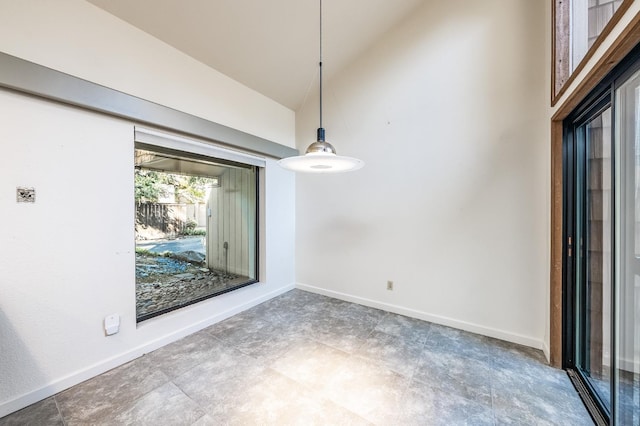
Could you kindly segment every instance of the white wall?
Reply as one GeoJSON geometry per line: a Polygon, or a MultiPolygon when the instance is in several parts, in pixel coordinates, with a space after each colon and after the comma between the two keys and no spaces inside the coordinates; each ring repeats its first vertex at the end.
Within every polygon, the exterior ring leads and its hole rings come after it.
{"type": "MultiPolygon", "coordinates": [[[[544,63],[547,68],[545,75],[545,87],[552,88],[551,78],[552,48],[552,8],[553,6],[551,2],[545,2],[545,59],[544,63]]],[[[545,324],[543,342],[543,350],[548,361],[550,361],[551,356],[550,339],[550,317],[551,313],[550,308],[551,299],[550,268],[549,271],[549,282],[545,291],[545,324]]],[[[546,208],[548,212],[547,233],[548,237],[547,242],[549,261],[550,265],[551,247],[551,217],[550,213],[551,207],[551,172],[549,167],[549,173],[547,176],[547,188],[549,188],[547,195],[547,204],[546,208]]],[[[549,154],[549,165],[551,160],[551,144],[550,140],[551,130],[550,120],[551,114],[551,104],[550,106],[551,96],[549,92],[545,110],[547,115],[546,126],[546,131],[548,136],[549,154]]]]}
{"type": "MultiPolygon", "coordinates": [[[[273,159],[267,159],[261,191],[260,284],[249,286],[135,325],[133,158],[133,123],[0,90],[0,208],[3,227],[0,253],[0,417],[294,287],[295,176],[279,168],[273,159]],[[120,334],[105,338],[101,323],[105,315],[119,313],[122,321],[120,334]],[[35,204],[16,204],[16,186],[34,186],[37,194],[35,204]]],[[[179,109],[201,116],[287,145],[293,138],[293,112],[210,70],[82,1],[23,1],[0,1],[0,50],[179,109]]]]}
{"type": "MultiPolygon", "coordinates": [[[[297,177],[296,279],[300,287],[540,348],[543,344],[549,276],[549,155],[547,63],[545,53],[545,2],[541,0],[454,0],[426,3],[325,85],[325,125],[328,139],[341,154],[358,157],[367,162],[365,168],[349,175],[297,177]],[[386,280],[394,280],[395,290],[386,291],[386,280]]],[[[296,116],[298,149],[302,149],[313,140],[317,123],[317,99],[310,99],[296,116]]],[[[331,64],[331,52],[325,51],[325,64],[331,64]]]]}
{"type": "Polygon", "coordinates": [[[0,0],[0,51],[130,94],[164,105],[288,146],[294,146],[294,129],[295,115],[293,111],[223,75],[84,0],[0,0]]]}

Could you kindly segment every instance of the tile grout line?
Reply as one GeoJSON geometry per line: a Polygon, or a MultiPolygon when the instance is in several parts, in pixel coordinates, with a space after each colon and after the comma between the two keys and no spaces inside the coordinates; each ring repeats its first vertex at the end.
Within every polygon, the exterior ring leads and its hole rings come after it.
{"type": "MultiPolygon", "coordinates": [[[[538,359],[526,351],[516,351],[511,353],[509,348],[495,346],[491,340],[478,340],[474,337],[468,340],[465,333],[460,335],[460,342],[447,343],[450,339],[438,340],[439,329],[427,321],[421,321],[415,324],[402,321],[392,321],[378,329],[387,318],[393,318],[396,314],[383,311],[379,318],[367,316],[373,312],[351,309],[352,304],[343,308],[333,304],[327,305],[326,315],[334,319],[342,319],[352,323],[354,327],[346,329],[346,333],[341,333],[339,329],[333,329],[333,323],[323,321],[325,311],[314,309],[309,316],[302,312],[295,312],[300,308],[300,304],[290,305],[292,309],[289,316],[284,314],[287,310],[287,304],[283,304],[276,309],[266,308],[253,315],[249,315],[249,328],[245,328],[246,322],[231,323],[229,330],[237,329],[239,340],[229,335],[229,339],[223,339],[214,334],[215,323],[210,330],[206,330],[204,342],[210,340],[211,345],[221,344],[227,346],[234,353],[243,355],[261,363],[263,368],[291,380],[311,392],[309,396],[316,406],[324,404],[323,399],[343,409],[348,413],[370,424],[378,424],[379,420],[375,419],[371,421],[342,404],[342,400],[334,401],[331,398],[330,386],[323,386],[316,393],[313,388],[293,377],[274,369],[272,357],[276,360],[282,358],[284,354],[291,350],[291,346],[284,345],[285,351],[280,351],[279,347],[268,353],[266,357],[259,358],[261,350],[250,352],[255,354],[246,353],[242,348],[251,351],[249,346],[243,345],[245,341],[252,342],[252,336],[263,336],[264,343],[278,340],[275,336],[281,335],[284,330],[292,331],[291,337],[300,333],[303,338],[344,354],[345,359],[352,363],[358,363],[362,360],[372,363],[374,369],[384,369],[403,377],[403,382],[398,381],[394,388],[393,398],[397,397],[401,400],[419,395],[423,384],[428,388],[443,393],[454,395],[473,401],[474,392],[467,394],[464,388],[459,390],[446,388],[441,389],[432,383],[437,383],[436,376],[429,374],[429,369],[419,374],[420,370],[423,366],[422,359],[429,347],[439,347],[443,352],[443,356],[447,357],[459,352],[460,357],[485,364],[480,371],[489,375],[486,379],[490,393],[490,399],[481,404],[491,410],[483,411],[483,418],[487,420],[489,424],[499,425],[499,417],[496,408],[496,401],[500,407],[503,419],[519,420],[517,416],[512,418],[510,410],[517,407],[508,400],[503,401],[506,391],[511,392],[510,388],[498,387],[499,383],[511,383],[505,382],[502,376],[496,376],[500,370],[517,375],[513,379],[517,381],[524,372],[518,372],[517,367],[521,360],[530,360],[533,366],[540,364],[538,359]],[[404,375],[385,365],[384,361],[391,355],[391,365],[399,366],[398,361],[407,363],[414,360],[415,351],[419,351],[417,361],[411,365],[410,374],[404,375]],[[326,333],[326,339],[339,343],[339,338],[346,336],[349,344],[355,338],[355,348],[348,351],[320,341],[317,337],[322,338],[326,333]],[[305,333],[306,327],[295,328],[296,322],[309,324],[312,330],[320,329],[323,333],[305,333]],[[403,346],[400,351],[399,345],[409,340],[411,336],[425,336],[418,341],[403,346]],[[269,324],[273,327],[256,328],[250,325],[257,320],[269,324]],[[380,333],[379,337],[372,340],[371,345],[366,342],[376,333],[380,333]],[[420,376],[424,379],[432,378],[430,383],[419,380],[420,376]],[[398,333],[391,334],[383,329],[398,333]],[[365,318],[374,320],[365,322],[365,318]],[[321,400],[315,400],[316,394],[321,400]],[[361,335],[359,331],[367,331],[361,335]],[[517,356],[512,359],[511,355],[517,356]],[[480,358],[475,357],[482,354],[480,358]]],[[[179,375],[173,378],[164,371],[170,371],[172,364],[162,363],[156,363],[149,357],[151,364],[143,363],[151,371],[161,373],[166,379],[163,383],[129,401],[133,406],[146,396],[169,383],[180,391],[203,414],[194,421],[198,422],[210,414],[204,407],[176,383],[178,378],[194,369],[207,364],[212,357],[205,355],[198,357],[196,363],[189,363],[184,366],[195,365],[179,375]]],[[[58,415],[63,425],[67,426],[69,422],[63,415],[61,408],[64,404],[64,399],[59,403],[57,395],[53,395],[54,401],[58,415]]],[[[401,407],[397,407],[395,412],[386,413],[393,419],[392,423],[402,421],[406,414],[400,411],[401,407]]],[[[449,378],[458,377],[459,373],[468,374],[465,370],[461,372],[452,372],[447,363],[443,371],[449,378]]],[[[468,421],[472,421],[477,414],[472,411],[457,414],[468,421]]],[[[533,411],[523,411],[542,421],[548,419],[533,411]]],[[[475,386],[482,390],[485,385],[480,385],[473,380],[463,382],[468,386],[475,386]]],[[[344,364],[337,369],[343,372],[346,367],[344,364]]],[[[543,377],[534,383],[541,381],[547,380],[543,377]]],[[[531,403],[531,409],[538,405],[531,403]]],[[[446,399],[446,395],[437,397],[446,399]]],[[[450,336],[444,332],[443,337],[450,336]]],[[[195,350],[205,349],[200,347],[195,350]]],[[[127,408],[126,402],[123,407],[127,408]]]]}
{"type": "Polygon", "coordinates": [[[53,398],[54,402],[58,411],[58,413],[62,422],[64,426],[67,426],[68,424],[66,420],[63,415],[58,402],[57,398],[57,394],[53,396],[53,398]]]}
{"type": "Polygon", "coordinates": [[[201,405],[200,403],[199,403],[195,400],[183,389],[176,383],[175,383],[174,379],[171,379],[170,382],[187,398],[194,403],[203,414],[203,415],[197,418],[192,424],[192,425],[196,423],[203,418],[209,414],[201,405]]]}

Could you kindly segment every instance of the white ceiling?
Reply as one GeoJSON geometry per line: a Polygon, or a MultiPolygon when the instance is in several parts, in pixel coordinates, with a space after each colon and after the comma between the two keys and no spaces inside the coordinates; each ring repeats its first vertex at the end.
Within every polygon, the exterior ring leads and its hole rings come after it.
{"type": "MultiPolygon", "coordinates": [[[[294,110],[301,106],[309,90],[317,90],[317,78],[319,47],[319,0],[87,0],[93,4],[120,18],[249,87],[294,110]]],[[[345,66],[356,56],[426,0],[323,0],[323,72],[326,79],[345,66]]]]}

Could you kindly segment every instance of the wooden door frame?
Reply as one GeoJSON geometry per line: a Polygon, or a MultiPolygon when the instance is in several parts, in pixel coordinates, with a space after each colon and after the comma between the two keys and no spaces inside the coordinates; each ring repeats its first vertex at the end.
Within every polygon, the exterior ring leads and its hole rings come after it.
{"type": "Polygon", "coordinates": [[[558,368],[562,368],[563,326],[562,322],[563,314],[563,255],[564,251],[563,230],[563,121],[588,95],[609,72],[624,59],[627,54],[640,42],[640,14],[637,14],[578,85],[575,90],[568,95],[551,119],[551,203],[550,287],[550,364],[558,368]]]}

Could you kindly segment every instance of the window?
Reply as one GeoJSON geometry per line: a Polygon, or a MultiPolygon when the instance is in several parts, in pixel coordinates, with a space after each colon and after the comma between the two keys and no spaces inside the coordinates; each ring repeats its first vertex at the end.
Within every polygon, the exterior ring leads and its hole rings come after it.
{"type": "Polygon", "coordinates": [[[256,162],[256,158],[195,142],[137,129],[135,154],[136,258],[136,309],[138,322],[253,283],[257,283],[257,198],[258,166],[237,160],[256,162]]]}
{"type": "Polygon", "coordinates": [[[577,73],[582,69],[591,55],[630,5],[632,0],[554,0],[553,21],[553,46],[552,95],[553,104],[559,98],[577,73]]]}
{"type": "Polygon", "coordinates": [[[623,0],[574,0],[570,2],[571,4],[571,55],[570,70],[573,72],[581,61],[586,55],[588,50],[594,43],[621,4],[623,0]]]}

